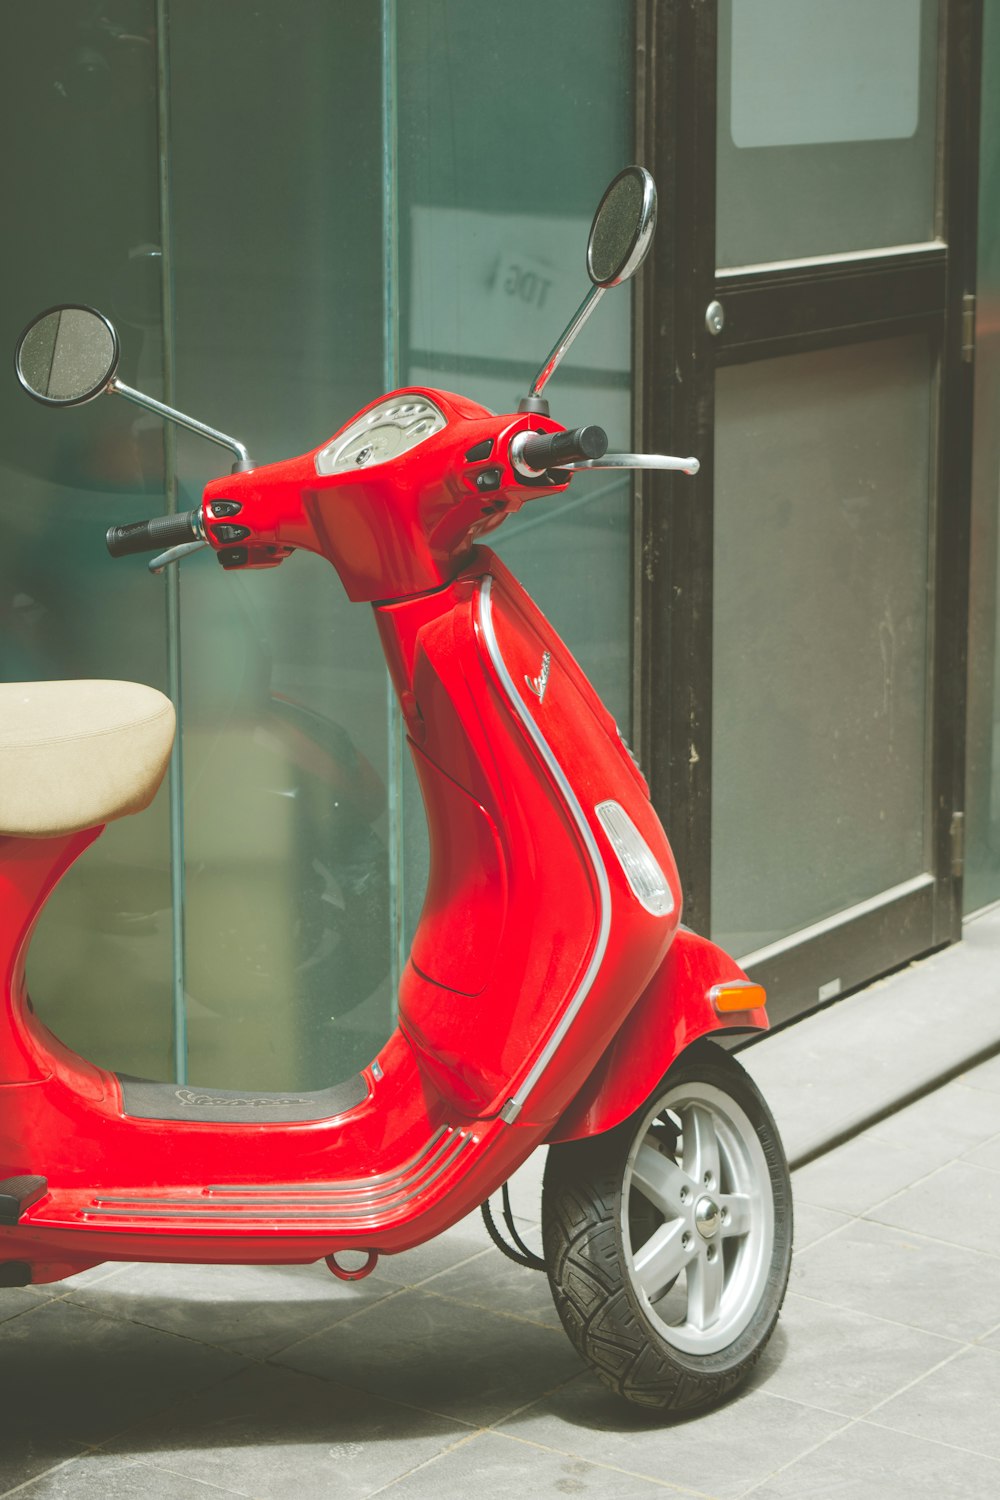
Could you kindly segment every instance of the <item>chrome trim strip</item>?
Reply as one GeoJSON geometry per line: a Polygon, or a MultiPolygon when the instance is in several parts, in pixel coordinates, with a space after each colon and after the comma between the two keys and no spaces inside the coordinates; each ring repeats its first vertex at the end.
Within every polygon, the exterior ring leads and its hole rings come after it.
{"type": "Polygon", "coordinates": [[[83,1219],[117,1220],[152,1219],[173,1222],[185,1219],[192,1223],[256,1224],[278,1221],[297,1221],[320,1225],[331,1223],[367,1223],[372,1219],[387,1218],[419,1196],[456,1163],[476,1137],[462,1133],[449,1142],[449,1151],[437,1160],[432,1171],[416,1183],[400,1180],[394,1191],[388,1191],[378,1199],[298,1207],[276,1206],[258,1200],[229,1204],[208,1200],[162,1200],[158,1206],[149,1199],[98,1199],[78,1216],[83,1219]],[[146,1207],[129,1207],[131,1203],[151,1205],[146,1207]]]}
{"type": "Polygon", "coordinates": [[[820,256],[810,256],[717,268],[715,273],[717,280],[733,280],[752,274],[778,273],[828,264],[848,264],[867,270],[870,262],[876,270],[880,261],[905,254],[918,265],[941,260],[946,247],[945,241],[935,238],[928,240],[858,251],[841,252],[820,256]]]}
{"type": "Polygon", "coordinates": [[[302,1209],[279,1209],[268,1211],[261,1209],[255,1213],[239,1213],[221,1208],[190,1213],[183,1209],[170,1207],[159,1209],[150,1208],[116,1209],[105,1207],[94,1207],[82,1211],[80,1217],[85,1220],[113,1220],[117,1225],[138,1219],[168,1222],[186,1221],[193,1224],[218,1223],[255,1225],[277,1221],[303,1221],[311,1223],[325,1224],[344,1215],[324,1214],[302,1209]]]}
{"type": "Polygon", "coordinates": [[[493,579],[488,574],[481,581],[477,606],[478,619],[491,661],[505,693],[548,769],[579,832],[591,864],[598,889],[600,914],[598,938],[587,970],[540,1055],[515,1093],[504,1105],[500,1115],[508,1124],[517,1117],[526,1099],[550,1063],[573,1023],[591,988],[604,960],[611,928],[611,901],[610,884],[597,842],[581,806],[563,769],[520,695],[503,658],[493,623],[491,591],[493,579]]]}
{"type": "Polygon", "coordinates": [[[310,1184],[306,1183],[268,1184],[262,1187],[244,1184],[210,1185],[205,1190],[208,1194],[249,1193],[275,1194],[305,1191],[326,1192],[354,1191],[360,1186],[367,1188],[396,1181],[418,1167],[443,1139],[453,1134],[452,1127],[446,1125],[441,1127],[421,1149],[402,1166],[393,1170],[361,1179],[344,1179],[323,1183],[310,1184]]]}

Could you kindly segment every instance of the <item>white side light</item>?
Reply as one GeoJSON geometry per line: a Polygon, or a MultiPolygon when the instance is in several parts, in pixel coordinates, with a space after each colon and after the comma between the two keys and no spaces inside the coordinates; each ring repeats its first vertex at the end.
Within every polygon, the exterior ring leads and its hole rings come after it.
{"type": "Polygon", "coordinates": [[[610,800],[597,804],[595,811],[620,863],[633,894],[644,908],[654,916],[666,916],[674,910],[674,899],[666,878],[650,849],[623,808],[617,802],[610,800]]]}

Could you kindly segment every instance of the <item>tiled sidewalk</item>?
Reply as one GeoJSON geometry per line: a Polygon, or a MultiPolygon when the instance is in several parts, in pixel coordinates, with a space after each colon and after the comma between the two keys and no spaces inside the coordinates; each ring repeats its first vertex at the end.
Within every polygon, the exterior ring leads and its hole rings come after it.
{"type": "MultiPolygon", "coordinates": [[[[544,1277],[503,1261],[472,1218],[427,1247],[381,1263],[373,1277],[352,1287],[336,1282],[322,1266],[290,1269],[103,1267],[55,1287],[0,1292],[0,1493],[44,1500],[184,1500],[216,1494],[304,1500],[384,1495],[394,1500],[480,1500],[509,1494],[635,1500],[677,1493],[721,1497],[947,1500],[1000,1493],[1000,1063],[997,1057],[796,1174],[797,1252],[785,1313],[748,1391],[716,1413],[665,1427],[613,1399],[580,1365],[556,1318],[544,1277]]],[[[518,1203],[529,1220],[539,1173],[531,1168],[520,1177],[518,1203]]]]}

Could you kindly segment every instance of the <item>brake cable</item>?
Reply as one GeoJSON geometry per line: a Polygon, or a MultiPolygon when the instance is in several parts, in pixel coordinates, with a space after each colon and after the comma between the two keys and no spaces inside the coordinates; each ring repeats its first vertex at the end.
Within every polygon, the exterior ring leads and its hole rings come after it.
{"type": "Polygon", "coordinates": [[[495,1223],[488,1198],[481,1204],[481,1211],[484,1222],[491,1239],[498,1249],[508,1258],[517,1264],[533,1269],[543,1271],[547,1270],[546,1261],[532,1252],[521,1238],[515,1225],[511,1207],[508,1182],[504,1182],[501,1191],[504,1223],[517,1249],[513,1249],[505,1241],[495,1223]]]}

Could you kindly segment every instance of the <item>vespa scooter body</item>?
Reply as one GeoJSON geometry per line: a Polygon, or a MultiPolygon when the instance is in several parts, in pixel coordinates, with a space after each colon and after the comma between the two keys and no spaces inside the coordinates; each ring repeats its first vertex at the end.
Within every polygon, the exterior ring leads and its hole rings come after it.
{"type": "MultiPolygon", "coordinates": [[[[231,449],[238,461],[193,510],[109,529],[111,556],[155,551],[154,573],[209,545],[225,571],[277,566],[303,548],[333,564],[350,599],[372,606],[428,817],[430,862],[425,901],[399,987],[397,1025],[376,1058],[354,1078],[310,1093],[258,1094],[138,1079],[97,1067],[62,1045],[39,1020],[25,988],[25,955],[40,910],[60,877],[110,820],[142,809],[152,798],[170,757],[174,709],[162,695],[131,683],[0,684],[0,1287],[55,1280],[104,1260],[326,1264],[346,1280],[368,1275],[379,1257],[426,1241],[481,1204],[491,1235],[514,1260],[545,1270],[565,1332],[601,1380],[643,1407],[691,1413],[733,1391],[755,1365],[774,1328],[788,1280],[792,1242],[792,1187],[776,1124],[752,1079],[708,1033],[766,1027],[763,992],[717,947],[680,927],[681,891],[670,847],[629,749],[571,655],[484,540],[525,502],[544,506],[582,468],[698,470],[697,458],[609,452],[600,427],[560,428],[541,391],[602,294],[633,274],[648,249],[655,221],[655,184],[638,165],[614,178],[595,213],[586,255],[591,288],[514,414],[498,416],[458,395],[415,387],[374,401],[318,450],[259,468],[241,443],[119,382],[117,332],[95,309],[69,304],[42,312],[20,336],[15,365],[22,386],[43,405],[77,405],[112,391],[231,449]],[[531,1151],[548,1141],[541,1205],[542,1258],[519,1240],[504,1185],[531,1151]],[[514,1249],[500,1237],[485,1200],[501,1186],[514,1249]]],[[[277,734],[299,741],[300,727],[278,714],[277,734]]]]}
{"type": "Polygon", "coordinates": [[[566,483],[526,486],[509,464],[510,441],[519,430],[560,430],[542,417],[499,417],[442,392],[400,392],[386,401],[432,400],[445,419],[442,431],[409,454],[365,473],[319,475],[321,453],[216,481],[205,490],[205,534],[226,566],[270,565],[303,545],[331,557],[352,596],[371,600],[408,733],[428,820],[431,860],[426,899],[400,989],[398,1027],[372,1064],[348,1083],[310,1094],[257,1096],[122,1078],[64,1049],[35,1016],[24,986],[24,956],[34,919],[60,874],[101,830],[0,843],[0,937],[6,981],[0,1031],[0,1179],[45,1182],[0,1234],[0,1264],[29,1268],[33,1281],[55,1279],[105,1259],[305,1263],[344,1249],[398,1252],[437,1234],[485,1200],[541,1141],[609,1128],[638,1103],[626,1075],[661,1074],[687,1040],[728,1023],[761,1026],[761,1010],[720,1017],[709,1002],[713,984],[742,976],[717,949],[692,984],[658,985],[682,913],[678,874],[643,778],[612,721],[566,648],[504,566],[477,539],[527,499],[542,500],[566,483]],[[643,1060],[616,1052],[616,1039],[635,1008],[643,1060]],[[629,874],[629,850],[646,868],[629,874]],[[234,506],[242,532],[232,540],[234,506]]]}

